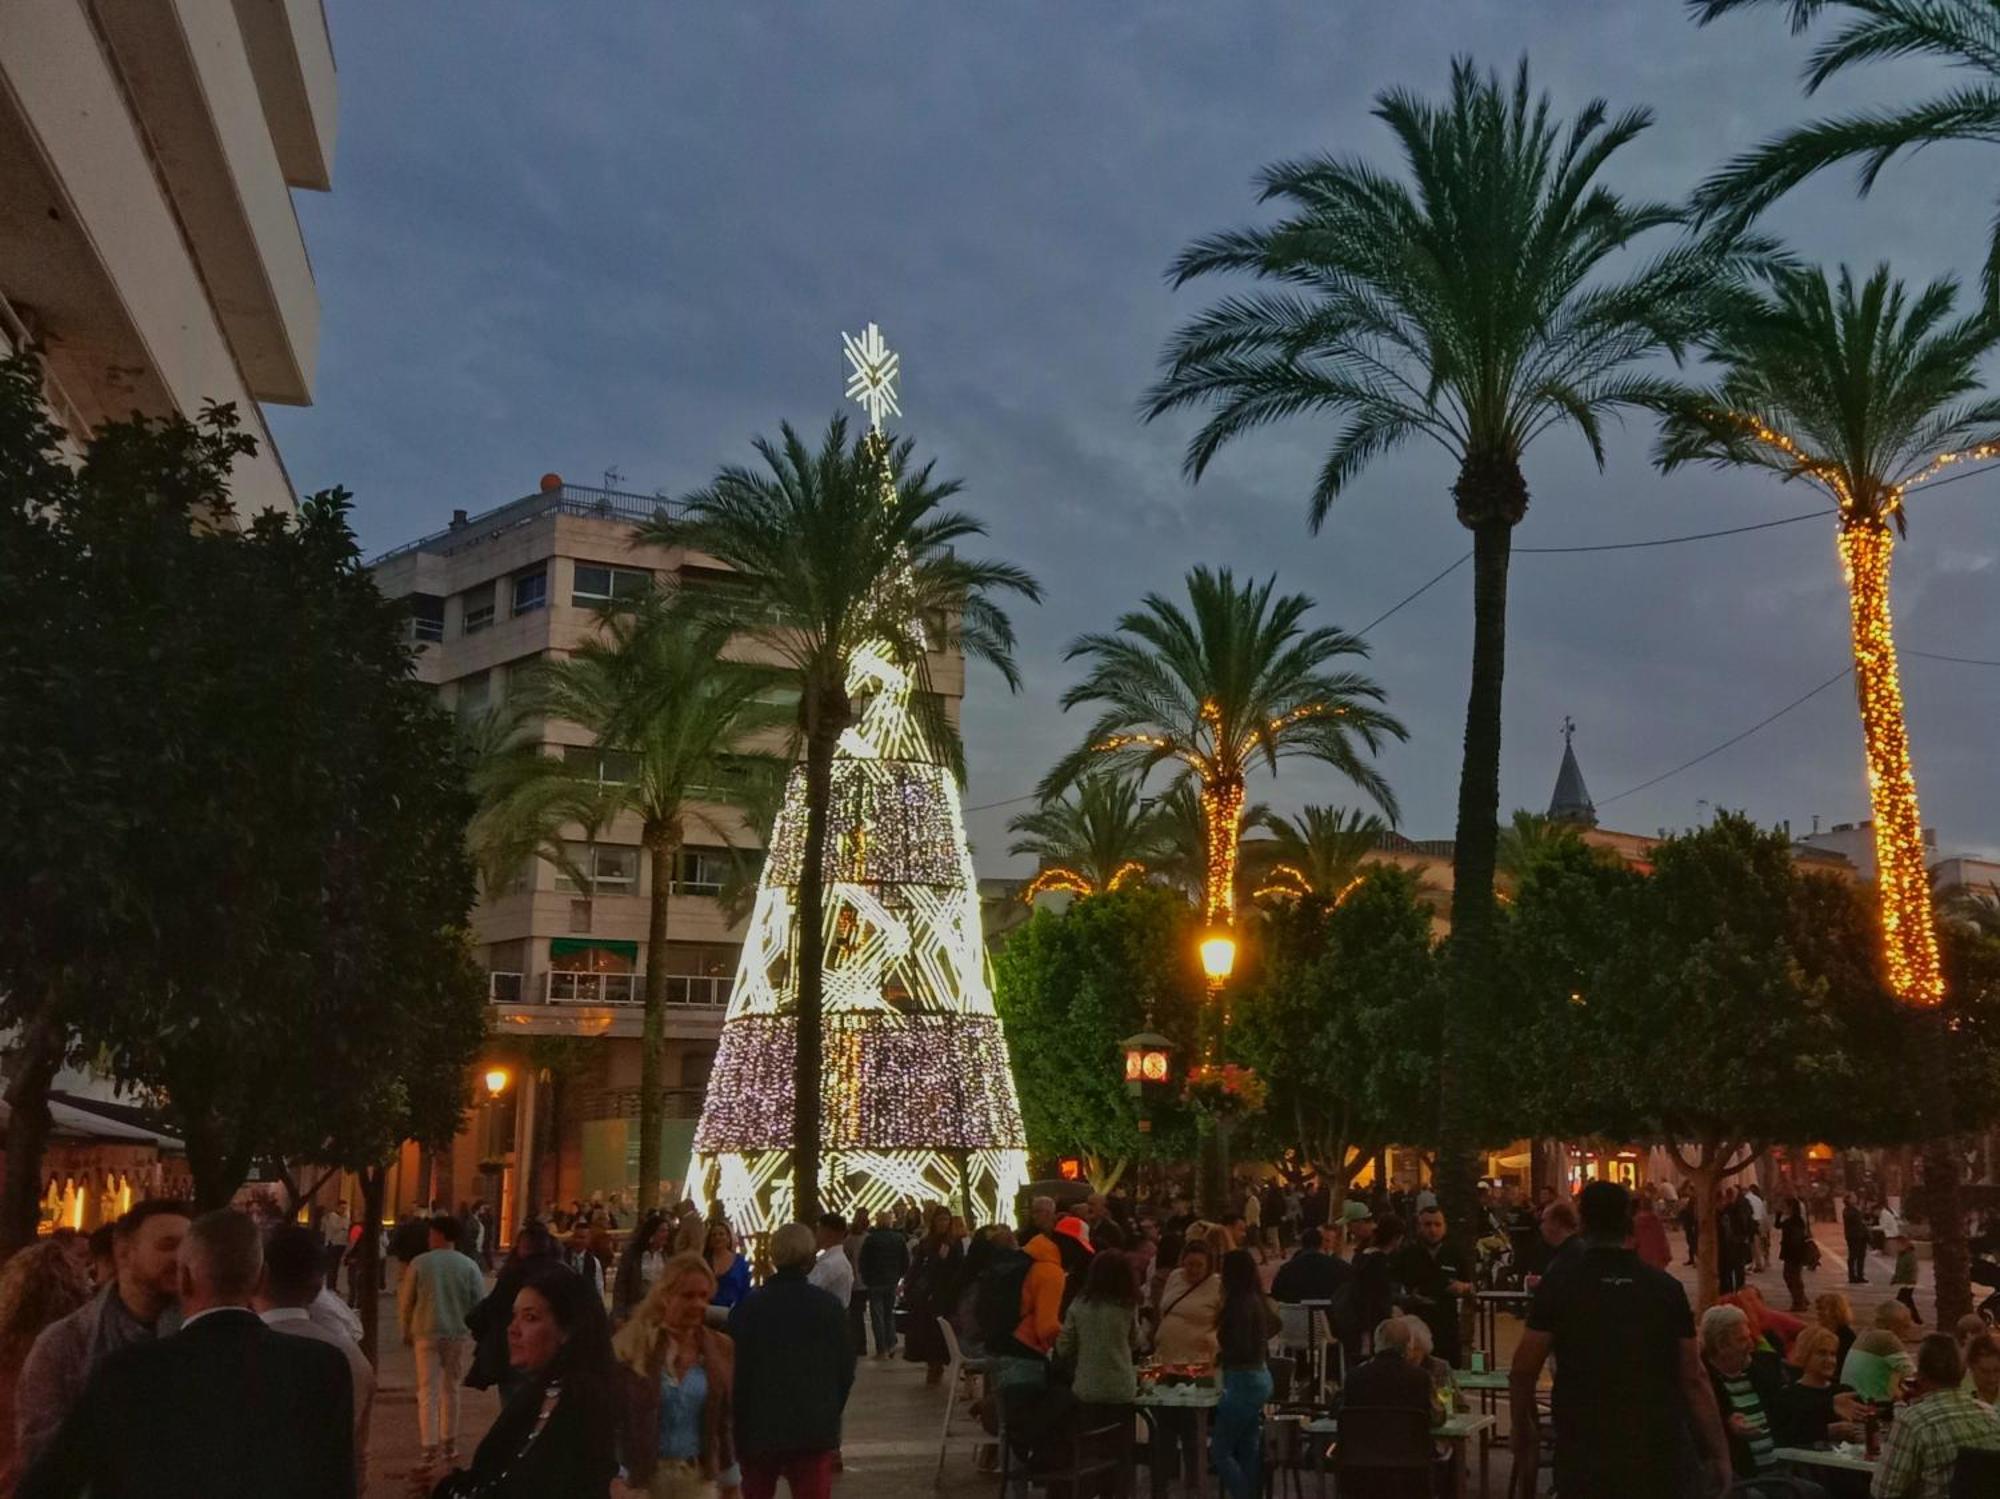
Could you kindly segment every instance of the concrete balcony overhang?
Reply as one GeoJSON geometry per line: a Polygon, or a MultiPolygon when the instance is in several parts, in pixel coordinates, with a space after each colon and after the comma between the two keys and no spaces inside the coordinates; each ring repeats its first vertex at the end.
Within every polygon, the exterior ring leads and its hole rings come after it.
{"type": "MultiPolygon", "coordinates": [[[[637,1039],[643,1036],[644,1011],[637,1005],[586,1006],[582,1005],[494,1004],[488,1008],[489,1032],[495,1035],[553,1035],[637,1039]]],[[[668,1040],[718,1041],[725,1012],[719,1008],[669,1016],[664,1033],[668,1040]]]]}
{"type": "Polygon", "coordinates": [[[6,46],[0,49],[0,296],[26,327],[51,376],[86,424],[140,414],[198,413],[205,401],[231,402],[260,444],[258,457],[239,462],[234,491],[241,512],[293,508],[292,490],[212,307],[110,62],[77,0],[24,0],[9,11],[6,46]]]}
{"type": "Polygon", "coordinates": [[[330,188],[336,132],[337,81],[335,63],[322,0],[234,0],[234,7],[283,175],[291,186],[323,191],[330,188]]]}
{"type": "Polygon", "coordinates": [[[92,8],[153,152],[155,161],[252,396],[280,404],[310,404],[317,346],[319,310],[316,286],[236,9],[207,0],[154,0],[140,4],[101,4],[92,8]]]}

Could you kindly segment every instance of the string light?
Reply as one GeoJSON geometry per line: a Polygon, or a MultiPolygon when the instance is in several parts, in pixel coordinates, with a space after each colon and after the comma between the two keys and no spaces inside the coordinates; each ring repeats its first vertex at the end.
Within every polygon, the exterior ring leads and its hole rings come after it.
{"type": "Polygon", "coordinates": [[[1889,583],[1893,537],[1881,522],[1855,522],[1842,525],[1837,539],[1849,590],[1857,695],[1864,730],[1887,966],[1893,991],[1906,1002],[1933,1006],[1945,997],[1933,922],[1930,876],[1925,860],[1914,774],[1911,766],[1890,610],[1889,583]]]}
{"type": "MultiPolygon", "coordinates": [[[[772,833],[686,1176],[697,1206],[720,1202],[739,1231],[760,1232],[791,1220],[799,942],[817,939],[823,950],[821,1181],[826,1205],[880,1211],[907,1200],[965,1202],[980,1221],[1005,1220],[1027,1178],[1026,1142],[1005,1042],[993,1004],[974,876],[956,783],[934,759],[912,706],[918,683],[901,663],[923,647],[920,623],[896,602],[907,578],[893,573],[884,586],[883,615],[908,625],[855,651],[845,685],[849,698],[866,704],[835,750],[824,866],[824,926],[818,935],[800,932],[795,915],[807,813],[804,767],[793,767],[772,833]]],[[[890,441],[879,425],[882,413],[895,414],[896,359],[871,323],[862,341],[849,340],[855,397],[869,410],[871,429],[862,446],[877,470],[885,504],[894,500],[890,441]]]]}
{"type": "Polygon", "coordinates": [[[1890,573],[1894,539],[1887,521],[1898,516],[1908,491],[1953,464],[2000,456],[2000,443],[1986,443],[1938,454],[1903,481],[1857,483],[1839,467],[1805,453],[1794,441],[1750,415],[1732,414],[1755,438],[1792,459],[1798,469],[1831,493],[1839,508],[1837,542],[1849,593],[1852,650],[1872,811],[1886,968],[1893,993],[1906,1003],[1929,1007],[1944,1000],[1944,985],[1936,941],[1932,897],[1899,677],[1890,603],[1890,573]]]}

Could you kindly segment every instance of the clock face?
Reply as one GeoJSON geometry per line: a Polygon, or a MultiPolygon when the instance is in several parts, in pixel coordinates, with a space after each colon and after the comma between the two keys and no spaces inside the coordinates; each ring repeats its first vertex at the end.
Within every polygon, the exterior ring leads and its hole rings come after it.
{"type": "Polygon", "coordinates": [[[1143,1079],[1152,1082],[1161,1082],[1166,1080],[1168,1067],[1168,1058],[1164,1052],[1152,1051],[1143,1054],[1141,1065],[1143,1079]]]}

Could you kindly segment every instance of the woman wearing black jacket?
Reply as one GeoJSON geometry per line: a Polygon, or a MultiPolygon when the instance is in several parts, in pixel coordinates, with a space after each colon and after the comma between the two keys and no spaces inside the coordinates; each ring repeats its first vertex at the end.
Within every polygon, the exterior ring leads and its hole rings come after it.
{"type": "Polygon", "coordinates": [[[559,1247],[551,1234],[538,1223],[529,1222],[517,1234],[509,1256],[486,1297],[466,1315],[466,1325],[476,1340],[473,1360],[464,1382],[471,1389],[486,1389],[498,1384],[503,1399],[511,1396],[523,1380],[510,1363],[508,1339],[515,1297],[527,1274],[546,1263],[562,1269],[559,1247]]]}
{"type": "Polygon", "coordinates": [[[476,1494],[482,1499],[605,1499],[616,1470],[614,1368],[602,1299],[583,1279],[558,1260],[544,1257],[529,1263],[516,1280],[506,1340],[517,1386],[476,1452],[471,1469],[453,1471],[432,1490],[432,1499],[476,1494]]]}

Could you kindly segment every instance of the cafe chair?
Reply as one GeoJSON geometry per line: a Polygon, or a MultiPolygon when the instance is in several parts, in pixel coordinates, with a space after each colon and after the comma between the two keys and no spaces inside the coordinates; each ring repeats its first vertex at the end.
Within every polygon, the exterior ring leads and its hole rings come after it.
{"type": "Polygon", "coordinates": [[[1398,1407],[1349,1406],[1342,1410],[1333,1462],[1339,1499],[1434,1499],[1434,1457],[1430,1412],[1398,1407]]]}
{"type": "Polygon", "coordinates": [[[2000,1450],[1968,1449],[1960,1451],[1954,1467],[1951,1486],[1948,1492],[1949,1499],[1989,1499],[2000,1494],[2000,1450]]]}
{"type": "MultiPolygon", "coordinates": [[[[948,1357],[943,1383],[946,1395],[934,1487],[942,1484],[949,1442],[955,1411],[962,1398],[969,1401],[976,1392],[978,1376],[986,1369],[986,1360],[965,1357],[952,1323],[941,1316],[936,1319],[948,1357]]],[[[979,1434],[982,1443],[986,1440],[982,1430],[979,1434]]]]}

